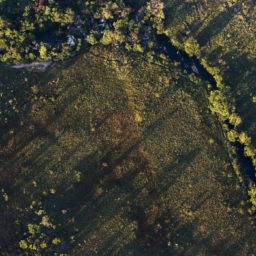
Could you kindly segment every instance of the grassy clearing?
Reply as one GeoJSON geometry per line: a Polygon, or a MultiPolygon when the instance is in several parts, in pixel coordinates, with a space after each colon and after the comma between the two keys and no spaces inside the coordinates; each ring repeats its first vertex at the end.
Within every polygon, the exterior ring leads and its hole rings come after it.
{"type": "MultiPolygon", "coordinates": [[[[19,241],[29,241],[43,256],[63,252],[69,255],[245,255],[255,253],[255,232],[247,212],[247,196],[237,182],[230,165],[221,130],[216,119],[209,110],[205,83],[187,75],[174,65],[150,64],[141,59],[140,55],[128,56],[118,51],[95,47],[86,54],[67,64],[65,68],[55,65],[46,73],[34,78],[30,111],[23,118],[21,127],[15,129],[2,149],[1,160],[4,165],[3,170],[14,178],[0,181],[8,196],[8,200],[2,200],[0,224],[3,231],[0,237],[3,255],[23,255],[24,251],[18,248],[19,241]],[[39,225],[43,237],[27,228],[27,224],[39,225]],[[48,223],[38,214],[39,210],[45,211],[42,215],[49,218],[48,223]]],[[[34,249],[25,248],[30,254],[36,255],[34,249]]]]}

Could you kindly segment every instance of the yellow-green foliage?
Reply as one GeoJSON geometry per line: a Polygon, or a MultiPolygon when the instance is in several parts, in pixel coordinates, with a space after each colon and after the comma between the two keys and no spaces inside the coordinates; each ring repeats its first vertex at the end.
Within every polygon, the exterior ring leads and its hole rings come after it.
{"type": "Polygon", "coordinates": [[[232,166],[234,171],[236,175],[236,176],[241,184],[243,183],[243,178],[241,174],[240,167],[238,163],[237,159],[234,158],[232,161],[232,166]]]}
{"type": "Polygon", "coordinates": [[[252,205],[252,210],[255,211],[256,211],[256,187],[255,185],[251,187],[250,186],[249,191],[250,201],[252,205]]]}
{"type": "Polygon", "coordinates": [[[107,45],[121,43],[124,41],[124,36],[119,32],[115,32],[107,30],[103,33],[103,36],[101,40],[101,42],[103,45],[107,45]]]}
{"type": "Polygon", "coordinates": [[[47,49],[45,45],[43,44],[41,44],[39,48],[39,54],[41,59],[43,60],[47,60],[48,56],[47,55],[47,49]]]}
{"type": "Polygon", "coordinates": [[[239,135],[239,139],[240,143],[244,144],[245,145],[249,145],[251,143],[251,139],[245,132],[241,132],[239,135]]]}
{"type": "MultiPolygon", "coordinates": [[[[98,42],[104,45],[114,44],[119,45],[123,43],[131,44],[134,51],[143,52],[142,47],[145,34],[150,35],[152,40],[157,33],[161,33],[163,29],[164,11],[164,3],[160,0],[152,0],[139,5],[138,9],[132,8],[130,4],[125,1],[121,0],[117,3],[113,0],[105,1],[85,1],[83,4],[76,0],[64,4],[59,0],[48,1],[47,4],[42,1],[36,1],[33,7],[21,0],[16,0],[17,4],[11,4],[5,7],[3,2],[0,9],[0,47],[3,52],[0,57],[2,62],[15,63],[38,60],[46,60],[51,59],[56,61],[65,59],[75,54],[81,47],[82,38],[86,35],[86,39],[89,44],[94,45],[98,42]],[[1,17],[1,10],[5,10],[11,16],[11,5],[16,11],[17,15],[12,18],[16,21],[11,24],[9,20],[1,17]],[[76,38],[76,47],[67,47],[67,43],[63,39],[68,35],[74,35],[76,38]],[[46,42],[36,38],[49,33],[50,40],[46,42]],[[78,44],[80,38],[80,46],[78,44]]],[[[2,17],[8,16],[6,13],[2,17]]],[[[12,1],[5,1],[10,3],[12,1]]]]}
{"type": "Polygon", "coordinates": [[[196,40],[192,37],[188,38],[184,43],[184,47],[187,54],[192,57],[192,56],[196,56],[199,57],[200,55],[200,49],[199,45],[196,40]]]}
{"type": "Polygon", "coordinates": [[[143,53],[144,51],[143,47],[139,44],[135,44],[133,48],[134,51],[137,52],[143,53]]]}
{"type": "Polygon", "coordinates": [[[4,189],[1,189],[1,194],[3,195],[1,195],[4,201],[7,202],[8,202],[9,198],[8,194],[7,193],[4,189]]]}
{"type": "MultiPolygon", "coordinates": [[[[77,255],[93,255],[105,248],[105,255],[132,254],[139,252],[144,238],[137,239],[138,224],[129,215],[141,208],[149,225],[149,234],[162,244],[171,241],[170,246],[175,255],[178,249],[171,244],[179,243],[183,246],[187,246],[187,231],[179,230],[179,239],[173,233],[171,216],[173,212],[176,220],[192,229],[193,234],[198,234],[198,228],[205,230],[203,238],[211,236],[215,243],[224,239],[233,244],[239,241],[244,232],[240,232],[241,225],[245,225],[245,229],[251,230],[238,216],[234,210],[231,216],[227,211],[227,207],[222,197],[223,191],[238,200],[245,195],[236,192],[235,181],[230,175],[231,182],[219,182],[215,177],[222,177],[222,173],[232,173],[222,139],[222,133],[215,117],[207,109],[208,103],[206,89],[207,83],[199,80],[191,81],[181,69],[173,64],[161,65],[146,62],[141,54],[128,54],[104,47],[92,47],[89,53],[79,57],[66,67],[61,66],[58,74],[54,66],[48,71],[52,77],[45,82],[45,73],[43,77],[42,86],[32,91],[58,92],[55,101],[35,99],[34,105],[27,116],[32,124],[38,124],[34,132],[44,126],[46,131],[41,137],[31,138],[27,127],[22,127],[13,135],[19,147],[21,139],[25,146],[18,154],[23,156],[16,164],[21,167],[17,181],[20,186],[14,188],[16,194],[25,188],[27,194],[18,196],[23,200],[45,190],[43,197],[48,206],[49,213],[42,207],[36,207],[34,215],[28,219],[19,216],[20,227],[25,227],[17,243],[22,249],[20,255],[54,255],[54,248],[60,248],[59,241],[67,243],[67,249],[71,243],[72,251],[67,250],[66,254],[77,255]],[[37,231],[39,226],[41,230],[33,238],[26,227],[31,223],[31,231],[37,231]],[[117,235],[120,239],[109,248],[107,243],[117,235]],[[162,236],[161,225],[166,230],[168,237],[162,236]],[[43,235],[40,234],[49,228],[52,233],[43,235]],[[51,225],[53,219],[58,225],[55,230],[51,225]],[[154,189],[162,198],[155,197],[154,189]],[[199,221],[192,225],[194,217],[199,221]],[[58,234],[66,237],[59,240],[58,234]],[[77,171],[81,172],[81,177],[77,177],[77,171]],[[129,189],[122,189],[122,183],[129,189]],[[77,181],[81,182],[79,186],[75,185],[77,181]],[[62,190],[60,196],[57,187],[62,190]],[[24,166],[20,162],[28,163],[24,166]],[[161,224],[157,223],[161,217],[161,224]],[[56,208],[50,206],[56,204],[56,208]]],[[[197,245],[188,244],[197,253],[197,245]]],[[[17,200],[13,197],[10,204],[17,200]]],[[[23,202],[18,202],[19,209],[23,202]]],[[[205,250],[210,246],[207,242],[205,250]]],[[[16,237],[15,233],[8,236],[16,237]]]]}
{"type": "Polygon", "coordinates": [[[239,117],[237,113],[232,113],[229,117],[229,122],[236,127],[240,125],[242,122],[242,120],[240,116],[239,117]]]}
{"type": "Polygon", "coordinates": [[[204,67],[214,78],[217,85],[217,87],[221,89],[225,87],[223,83],[223,79],[221,75],[220,74],[220,70],[219,68],[210,66],[206,60],[207,59],[202,58],[200,61],[201,63],[204,67]]]}
{"type": "Polygon", "coordinates": [[[28,245],[26,241],[25,240],[21,240],[19,243],[19,247],[24,250],[26,250],[28,247],[28,245]]]}
{"type": "Polygon", "coordinates": [[[46,213],[42,208],[42,204],[35,201],[33,201],[30,206],[29,209],[31,210],[31,214],[33,214],[35,219],[38,219],[38,221],[33,223],[28,223],[27,226],[26,232],[23,233],[26,234],[24,238],[19,241],[19,248],[23,250],[25,254],[29,254],[38,255],[43,252],[47,254],[48,252],[47,251],[51,244],[56,245],[60,244],[61,240],[57,237],[53,238],[47,233],[43,230],[47,230],[54,234],[54,230],[56,229],[55,225],[52,224],[49,217],[46,213]]]}
{"type": "Polygon", "coordinates": [[[236,142],[238,137],[238,132],[235,130],[231,130],[227,132],[227,139],[232,142],[236,142]]]}
{"type": "Polygon", "coordinates": [[[61,240],[59,238],[55,238],[52,240],[52,244],[57,245],[61,243],[61,240]]]}
{"type": "Polygon", "coordinates": [[[255,148],[251,145],[246,145],[244,149],[245,156],[253,158],[254,156],[255,158],[256,153],[255,148]]]}
{"type": "Polygon", "coordinates": [[[87,36],[86,38],[88,43],[92,45],[95,45],[97,43],[97,39],[95,37],[93,33],[92,33],[88,35],[87,36]]]}
{"type": "Polygon", "coordinates": [[[229,107],[228,109],[228,104],[225,98],[220,90],[215,90],[210,92],[209,100],[210,102],[210,108],[212,112],[217,113],[222,120],[226,120],[229,118],[230,114],[229,107]]]}

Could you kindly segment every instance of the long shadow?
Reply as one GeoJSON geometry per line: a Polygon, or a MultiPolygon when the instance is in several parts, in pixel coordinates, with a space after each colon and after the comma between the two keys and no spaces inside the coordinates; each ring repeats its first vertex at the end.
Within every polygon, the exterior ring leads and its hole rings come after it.
{"type": "Polygon", "coordinates": [[[225,75],[224,79],[231,82],[233,84],[230,84],[231,88],[235,93],[236,91],[236,85],[241,81],[242,81],[246,72],[251,71],[252,74],[250,79],[252,83],[255,78],[255,71],[256,67],[255,63],[255,59],[250,59],[248,55],[239,55],[236,51],[232,51],[225,54],[224,59],[227,63],[229,63],[230,68],[226,70],[224,75],[225,75]]]}
{"type": "MultiPolygon", "coordinates": [[[[51,125],[53,123],[57,121],[57,118],[59,118],[66,108],[71,104],[76,101],[77,97],[79,97],[79,93],[78,93],[67,99],[59,106],[58,113],[52,114],[47,123],[43,126],[36,126],[36,132],[31,134],[26,134],[29,136],[27,137],[22,136],[23,144],[21,141],[19,144],[11,154],[1,156],[2,158],[7,160],[8,158],[11,162],[13,160],[17,162],[21,160],[23,163],[23,165],[31,165],[36,164],[40,156],[41,158],[44,153],[46,153],[50,150],[52,146],[56,145],[58,141],[58,138],[47,131],[47,127],[51,125]],[[21,155],[17,158],[17,153],[27,146],[34,140],[37,138],[40,138],[43,137],[47,138],[47,142],[44,143],[39,149],[35,150],[31,156],[30,155],[30,159],[25,162],[23,160],[23,156],[21,155]]],[[[86,91],[86,87],[82,90],[86,91]]],[[[29,176],[30,176],[34,174],[29,174],[29,176]]]]}
{"type": "Polygon", "coordinates": [[[187,4],[183,2],[185,1],[176,0],[172,1],[164,1],[167,2],[164,10],[166,15],[165,16],[165,26],[169,26],[172,22],[172,17],[183,8],[184,4],[185,5],[187,4]]]}
{"type": "Polygon", "coordinates": [[[152,135],[156,128],[157,128],[161,125],[178,111],[178,108],[177,108],[163,115],[146,127],[144,131],[135,141],[133,140],[129,142],[130,141],[124,141],[120,143],[120,144],[113,148],[105,154],[106,155],[101,158],[107,160],[112,166],[112,168],[121,163],[137,148],[141,145],[143,141],[145,141],[148,137],[148,136],[152,135]],[[119,152],[118,154],[116,153],[119,152]],[[112,161],[113,163],[110,162],[112,161]]]}
{"type": "MultiPolygon", "coordinates": [[[[28,78],[25,78],[27,74],[21,71],[15,71],[9,68],[4,66],[0,66],[0,77],[1,75],[0,88],[1,93],[0,100],[0,108],[1,112],[0,117],[0,127],[1,133],[0,148],[7,139],[2,135],[7,133],[7,132],[10,127],[16,127],[20,119],[20,115],[26,115],[30,109],[30,88],[28,78]],[[10,101],[16,104],[9,104],[10,101]],[[12,108],[15,106],[16,111],[12,108]]],[[[30,78],[31,82],[35,81],[32,75],[30,78]]]]}
{"type": "MultiPolygon", "coordinates": [[[[256,91],[255,81],[256,77],[255,72],[256,70],[255,59],[251,59],[246,55],[237,56],[237,53],[233,52],[229,52],[224,57],[227,62],[230,63],[230,68],[226,70],[224,74],[225,81],[230,85],[231,91],[235,99],[238,113],[242,118],[243,122],[240,129],[246,130],[253,129],[253,124],[254,120],[253,118],[256,112],[255,105],[252,101],[252,95],[255,95],[256,91]]],[[[252,131],[250,136],[254,137],[252,131]]]]}
{"type": "MultiPolygon", "coordinates": [[[[106,210],[103,205],[110,202],[110,198],[107,194],[98,200],[93,197],[93,193],[100,180],[106,175],[108,175],[100,164],[102,157],[98,155],[92,154],[91,156],[87,157],[79,163],[76,167],[77,170],[83,170],[84,175],[82,181],[75,186],[75,188],[67,191],[63,191],[61,198],[61,200],[54,197],[54,195],[50,201],[55,202],[55,208],[54,212],[57,212],[66,207],[71,214],[72,215],[63,217],[63,223],[65,219],[74,217],[80,220],[80,226],[83,222],[84,232],[90,232],[95,229],[95,225],[100,225],[95,218],[102,207],[104,208],[105,221],[109,218],[113,217],[115,207],[120,207],[120,205],[125,205],[125,202],[120,201],[116,206],[112,205],[112,209],[106,210]],[[91,221],[87,222],[89,218],[91,221]]],[[[140,168],[137,169],[129,170],[122,178],[108,182],[104,187],[107,191],[111,191],[117,189],[122,191],[126,194],[128,198],[132,199],[135,193],[140,193],[132,184],[132,182],[139,172],[140,168]]],[[[124,154],[110,161],[111,168],[122,163],[122,161],[126,160],[132,152],[136,149],[138,144],[135,142],[124,154]]],[[[186,168],[186,166],[196,155],[196,150],[193,151],[178,158],[181,162],[178,175],[182,175],[182,169],[186,168]],[[185,159],[186,164],[182,163],[185,159]]],[[[174,163],[165,168],[162,175],[166,175],[166,171],[171,169],[177,168],[178,163],[174,163]]],[[[153,129],[157,127],[156,122],[148,128],[153,129]]],[[[173,174],[170,179],[174,180],[178,177],[173,174]]],[[[79,242],[83,237],[82,234],[77,237],[79,242]]],[[[68,224],[65,229],[66,233],[70,228],[68,224]]],[[[48,207],[50,207],[51,203],[47,201],[48,207]]],[[[165,119],[160,118],[160,123],[165,119]]],[[[59,219],[57,214],[55,218],[59,219]]],[[[169,184],[165,186],[171,186],[169,184]]]]}
{"type": "Polygon", "coordinates": [[[192,150],[177,157],[172,161],[169,165],[165,166],[163,172],[157,177],[159,186],[159,188],[160,186],[162,191],[166,191],[170,187],[176,183],[177,179],[183,175],[184,175],[184,172],[189,166],[197,156],[200,152],[200,148],[196,148],[192,150]]]}
{"type": "MultiPolygon", "coordinates": [[[[28,145],[36,138],[41,135],[42,131],[48,129],[46,128],[52,124],[52,123],[56,122],[56,120],[73,101],[74,103],[76,99],[80,94],[81,92],[74,95],[71,97],[66,98],[58,107],[58,109],[56,109],[55,113],[52,113],[48,120],[46,124],[40,127],[36,128],[36,132],[34,132],[26,133],[26,136],[19,136],[19,134],[16,135],[22,138],[21,139],[16,147],[16,148],[6,155],[4,153],[4,157],[12,158],[13,157],[21,150],[28,145]]],[[[56,63],[56,64],[44,73],[38,75],[37,79],[39,83],[39,88],[44,88],[46,84],[50,81],[55,77],[61,77],[61,71],[59,67],[61,65],[60,63],[56,63]]],[[[77,61],[82,56],[76,56],[71,59],[65,62],[64,64],[67,68],[77,61]]],[[[64,95],[69,90],[73,90],[69,87],[69,83],[61,90],[61,95],[56,95],[59,96],[64,95]]],[[[87,86],[83,86],[83,91],[84,93],[87,89],[88,90],[87,86]]],[[[31,108],[31,103],[28,104],[30,104],[28,108],[26,114],[31,108]]],[[[19,133],[21,133],[25,132],[23,128],[21,128],[21,132],[19,133]]],[[[21,71],[21,73],[23,72],[25,71],[21,71]]],[[[37,126],[36,124],[33,125],[37,126]]],[[[25,113],[22,114],[25,115],[25,113]]],[[[33,75],[32,73],[31,76],[33,75]]]]}
{"type": "Polygon", "coordinates": [[[198,35],[197,37],[198,41],[201,47],[202,46],[206,45],[211,39],[213,37],[219,34],[231,20],[234,17],[236,8],[242,4],[239,1],[238,3],[234,5],[226,10],[225,10],[220,13],[214,18],[210,21],[206,28],[201,31],[198,35]]]}
{"type": "MultiPolygon", "coordinates": [[[[155,254],[156,252],[160,253],[154,255],[165,255],[166,252],[168,252],[167,241],[165,244],[165,236],[168,231],[163,231],[163,233],[157,235],[154,231],[154,228],[148,225],[147,220],[145,213],[145,210],[154,200],[159,201],[161,196],[173,185],[180,176],[184,175],[184,171],[186,168],[196,156],[199,152],[199,150],[195,149],[179,157],[160,171],[160,174],[156,178],[154,191],[153,195],[149,190],[149,198],[145,201],[143,206],[135,204],[132,208],[131,217],[134,220],[138,223],[137,239],[144,239],[144,242],[151,244],[150,250],[152,254],[152,247],[155,247],[155,254]]],[[[123,177],[123,181],[121,183],[125,189],[130,185],[127,184],[126,177],[123,177]]],[[[136,190],[131,193],[139,194],[140,190],[136,190]]],[[[159,222],[161,223],[162,219],[160,217],[159,222]]],[[[169,219],[170,218],[171,214],[168,214],[169,219]]],[[[174,219],[172,225],[176,222],[174,219]]],[[[148,246],[143,247],[147,248],[148,246]]],[[[163,226],[165,225],[163,222],[163,226]]]]}
{"type": "MultiPolygon", "coordinates": [[[[46,154],[52,147],[53,146],[57,144],[58,140],[56,136],[51,134],[47,131],[47,127],[58,120],[55,119],[59,118],[67,107],[74,102],[79,95],[79,93],[76,93],[71,96],[63,101],[58,108],[58,111],[54,113],[51,113],[50,117],[45,125],[36,127],[36,132],[31,134],[27,134],[27,136],[22,136],[20,143],[18,145],[15,150],[11,152],[11,154],[1,156],[4,160],[5,161],[13,161],[18,162],[19,160],[23,161],[23,165],[34,165],[38,167],[39,167],[37,163],[40,157],[42,159],[42,155],[46,154]],[[16,156],[17,153],[32,142],[32,141],[37,138],[41,138],[43,137],[47,138],[47,140],[39,149],[35,150],[28,160],[25,163],[23,160],[23,155],[19,153],[19,157],[16,156]]],[[[82,90],[82,92],[84,92],[88,89],[85,85],[82,90]]],[[[41,162],[40,164],[40,168],[45,168],[43,167],[41,162]]],[[[33,173],[32,172],[29,176],[33,175],[33,173]]],[[[24,177],[22,178],[28,178],[28,176],[24,177]]],[[[65,89],[68,89],[67,85],[65,89]]],[[[72,153],[75,153],[74,149],[72,153]]]]}
{"type": "Polygon", "coordinates": [[[41,135],[43,130],[44,131],[48,129],[46,128],[51,125],[53,123],[57,121],[57,120],[69,105],[76,101],[77,97],[79,97],[79,96],[78,92],[77,94],[70,97],[63,102],[62,103],[58,108],[56,112],[57,113],[52,113],[48,120],[48,121],[45,125],[36,128],[36,132],[33,133],[29,135],[30,134],[26,134],[29,136],[25,138],[23,136],[24,141],[22,143],[22,140],[12,153],[11,151],[10,157],[15,156],[18,152],[31,143],[31,141],[32,141],[41,135]]]}

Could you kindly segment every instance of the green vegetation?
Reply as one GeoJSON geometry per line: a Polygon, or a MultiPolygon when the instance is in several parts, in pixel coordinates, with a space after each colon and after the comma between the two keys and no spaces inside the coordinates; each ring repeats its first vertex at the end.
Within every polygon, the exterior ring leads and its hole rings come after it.
{"type": "Polygon", "coordinates": [[[198,44],[194,38],[191,37],[189,38],[184,42],[184,46],[186,53],[188,53],[190,57],[194,56],[198,56],[196,57],[200,56],[200,48],[198,44]]]}
{"type": "MultiPolygon", "coordinates": [[[[57,250],[54,247],[61,244],[61,240],[53,235],[57,234],[55,233],[56,226],[51,223],[48,216],[42,206],[42,203],[40,202],[33,201],[29,207],[30,214],[31,214],[30,218],[38,221],[35,223],[28,223],[26,231],[24,233],[25,238],[19,241],[19,247],[22,251],[22,253],[35,255],[50,254],[57,250]]],[[[23,221],[22,225],[26,224],[23,221]]]]}
{"type": "Polygon", "coordinates": [[[256,167],[255,126],[255,91],[254,87],[255,41],[248,31],[253,32],[256,9],[251,1],[168,1],[155,0],[63,1],[59,0],[11,1],[0,1],[0,62],[7,64],[28,63],[40,61],[57,61],[45,72],[32,72],[1,65],[0,70],[0,247],[0,255],[73,255],[118,255],[206,255],[256,255],[255,215],[256,211],[256,188],[254,182],[254,171],[256,167]],[[158,34],[168,36],[175,47],[184,51],[192,62],[179,64],[167,56],[168,49],[162,47],[158,34]],[[211,77],[206,79],[197,69],[195,57],[211,77]]]}
{"type": "MultiPolygon", "coordinates": [[[[63,8],[58,1],[49,1],[39,0],[37,1],[5,1],[0,3],[0,29],[1,61],[7,63],[18,63],[28,61],[33,61],[36,59],[46,60],[52,58],[58,59],[58,55],[62,55],[62,53],[68,45],[63,41],[67,35],[67,30],[69,25],[73,24],[75,16],[74,12],[71,7],[67,6],[63,8]],[[60,41],[54,47],[53,45],[52,40],[60,41]],[[45,44],[43,39],[40,39],[43,35],[46,39],[45,44]],[[56,31],[52,36],[51,33],[52,29],[56,31]]],[[[73,47],[69,47],[69,51],[71,51],[73,47]]]]}
{"type": "MultiPolygon", "coordinates": [[[[250,8],[252,11],[254,4],[250,1],[231,1],[227,3],[218,3],[210,2],[206,4],[198,3],[194,7],[192,3],[178,3],[166,0],[166,12],[168,11],[168,18],[165,23],[165,33],[169,36],[176,46],[183,49],[190,55],[196,56],[209,73],[213,76],[216,82],[217,89],[212,88],[209,99],[210,103],[210,109],[219,116],[226,134],[228,140],[233,143],[241,143],[244,148],[244,155],[249,158],[256,169],[256,153],[254,132],[255,122],[253,115],[256,110],[252,103],[251,96],[254,91],[252,85],[245,85],[254,78],[250,71],[254,69],[254,63],[242,60],[241,54],[251,59],[255,56],[255,48],[251,47],[256,41],[251,38],[253,28],[252,24],[255,16],[255,10],[249,13],[250,8]],[[172,15],[179,9],[179,16],[172,15]],[[242,137],[246,137],[246,139],[238,139],[242,137]],[[248,76],[248,81],[245,80],[248,76]]],[[[235,168],[237,173],[237,164],[235,168]]]]}
{"type": "MultiPolygon", "coordinates": [[[[249,215],[245,191],[236,180],[226,152],[224,138],[215,117],[208,112],[207,84],[199,80],[192,82],[175,64],[149,63],[138,54],[128,55],[116,50],[111,51],[103,47],[94,47],[65,68],[54,66],[47,72],[39,75],[33,82],[33,101],[29,112],[24,117],[22,127],[17,127],[9,137],[2,149],[5,154],[5,167],[0,181],[13,191],[0,216],[11,216],[7,222],[1,217],[0,228],[7,230],[1,237],[3,252],[33,255],[41,254],[94,255],[150,255],[183,254],[189,250],[195,255],[199,253],[210,256],[212,251],[218,254],[241,253],[255,238],[249,215]],[[4,173],[11,171],[13,178],[9,181],[4,179],[4,173]],[[110,247],[108,242],[114,238],[114,242],[110,247]],[[218,245],[226,240],[225,247],[218,245]],[[246,243],[242,241],[249,233],[246,243]],[[13,165],[13,156],[16,160],[13,165]]],[[[252,251],[254,246],[250,246],[248,250],[252,251]]]]}
{"type": "Polygon", "coordinates": [[[256,209],[256,187],[254,186],[252,186],[249,190],[250,200],[252,205],[252,209],[255,213],[256,209]]]}
{"type": "Polygon", "coordinates": [[[122,0],[116,1],[84,1],[76,0],[71,2],[56,0],[50,0],[20,1],[5,1],[0,3],[0,48],[1,52],[0,56],[0,60],[5,63],[14,63],[31,62],[37,60],[45,61],[46,60],[63,60],[73,55],[80,50],[84,36],[89,44],[94,45],[99,42],[105,45],[126,43],[126,47],[141,52],[147,41],[153,38],[156,31],[162,30],[164,15],[163,11],[164,5],[160,0],[152,0],[143,4],[139,4],[135,12],[131,5],[122,0]]]}

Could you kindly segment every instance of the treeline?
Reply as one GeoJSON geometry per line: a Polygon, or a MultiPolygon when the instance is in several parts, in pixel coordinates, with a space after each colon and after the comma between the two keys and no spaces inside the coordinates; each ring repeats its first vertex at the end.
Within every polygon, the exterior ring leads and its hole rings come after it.
{"type": "Polygon", "coordinates": [[[81,48],[82,41],[86,41],[90,44],[102,43],[103,45],[115,44],[123,45],[126,49],[143,52],[145,48],[153,48],[152,38],[156,29],[161,28],[164,15],[163,11],[164,5],[160,0],[142,1],[126,1],[122,0],[114,1],[86,1],[76,0],[72,1],[50,0],[18,1],[4,0],[0,1],[0,61],[4,63],[13,63],[32,62],[38,60],[62,60],[72,55],[81,48]]]}
{"type": "Polygon", "coordinates": [[[68,28],[74,21],[75,14],[72,8],[63,8],[55,1],[6,1],[1,1],[0,14],[0,52],[1,50],[0,60],[5,63],[12,63],[31,62],[36,60],[63,59],[69,55],[74,50],[72,45],[68,44],[65,38],[67,36],[68,28]]]}

